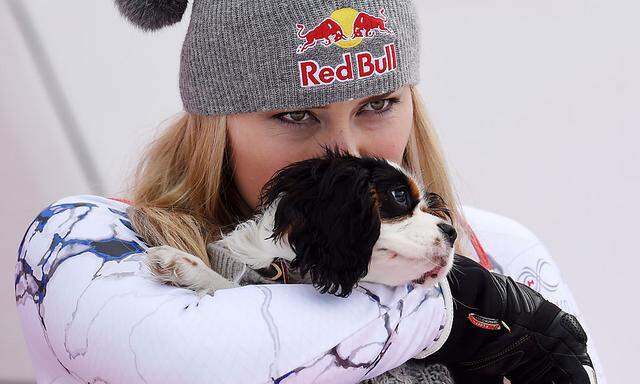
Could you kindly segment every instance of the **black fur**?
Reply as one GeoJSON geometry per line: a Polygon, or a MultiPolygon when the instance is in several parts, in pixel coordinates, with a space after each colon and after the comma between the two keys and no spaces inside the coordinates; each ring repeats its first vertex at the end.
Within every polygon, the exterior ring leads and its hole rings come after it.
{"type": "Polygon", "coordinates": [[[291,268],[297,268],[303,277],[309,271],[313,285],[323,293],[327,292],[342,297],[348,296],[359,280],[367,274],[373,247],[379,237],[381,223],[378,210],[374,205],[372,190],[373,169],[385,163],[383,159],[373,158],[358,158],[336,148],[332,150],[325,146],[325,156],[294,163],[278,171],[264,186],[260,198],[260,204],[264,209],[281,196],[276,212],[273,238],[277,241],[286,236],[296,256],[291,263],[291,268]]]}
{"type": "Polygon", "coordinates": [[[453,219],[449,208],[447,203],[441,196],[437,194],[432,192],[428,192],[426,198],[427,205],[430,209],[433,214],[441,218],[446,220],[448,218],[449,222],[453,225],[453,219]]]}
{"type": "Polygon", "coordinates": [[[146,31],[155,30],[177,23],[180,21],[188,5],[188,0],[114,0],[121,14],[134,24],[146,31]]]}

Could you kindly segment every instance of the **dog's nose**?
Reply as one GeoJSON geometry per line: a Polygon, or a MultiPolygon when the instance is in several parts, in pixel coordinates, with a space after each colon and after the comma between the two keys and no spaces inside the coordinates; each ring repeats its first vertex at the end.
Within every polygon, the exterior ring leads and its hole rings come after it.
{"type": "Polygon", "coordinates": [[[436,225],[440,228],[440,229],[445,235],[448,242],[450,246],[453,246],[453,244],[457,237],[457,233],[454,227],[446,223],[440,223],[436,225]]]}

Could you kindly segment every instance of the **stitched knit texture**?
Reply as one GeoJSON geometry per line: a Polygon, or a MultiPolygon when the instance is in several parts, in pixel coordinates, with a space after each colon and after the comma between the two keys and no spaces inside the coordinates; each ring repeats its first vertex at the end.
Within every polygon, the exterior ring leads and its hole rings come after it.
{"type": "MultiPolygon", "coordinates": [[[[405,363],[374,378],[363,381],[360,384],[453,384],[454,382],[445,366],[440,364],[426,364],[420,360],[416,359],[410,359],[405,363]]],[[[237,282],[240,286],[258,284],[273,284],[274,282],[265,278],[245,264],[234,259],[222,249],[214,243],[210,243],[207,247],[208,252],[212,269],[223,277],[231,281],[237,282]]],[[[295,271],[290,271],[290,282],[295,283],[310,283],[308,275],[303,278],[298,275],[295,271]]]]}
{"type": "Polygon", "coordinates": [[[324,0],[232,0],[194,0],[189,27],[182,47],[179,86],[184,107],[189,112],[205,115],[228,114],[279,109],[295,110],[306,109],[335,102],[385,93],[419,81],[420,33],[415,6],[412,0],[372,0],[368,1],[324,0]],[[382,58],[376,67],[374,58],[382,58]],[[305,72],[309,82],[304,86],[305,72]],[[351,65],[345,65],[347,55],[351,65]],[[358,54],[363,65],[358,65],[358,54]],[[337,70],[343,64],[342,71],[337,70]]]}
{"type": "Polygon", "coordinates": [[[433,384],[437,383],[442,384],[453,384],[454,382],[446,366],[439,364],[432,364],[426,365],[418,360],[411,359],[401,365],[374,378],[362,381],[360,384],[433,384]]]}

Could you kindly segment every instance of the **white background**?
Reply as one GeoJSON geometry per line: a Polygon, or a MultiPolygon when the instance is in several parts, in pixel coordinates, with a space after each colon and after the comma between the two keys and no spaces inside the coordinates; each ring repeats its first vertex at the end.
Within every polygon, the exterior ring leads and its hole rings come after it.
{"type": "MultiPolygon", "coordinates": [[[[640,22],[640,3],[631,0],[495,1],[461,0],[453,2],[415,0],[420,12],[423,44],[421,92],[438,133],[463,202],[513,218],[531,229],[546,245],[560,267],[588,323],[610,383],[632,383],[640,349],[637,323],[640,313],[636,277],[640,263],[637,249],[640,185],[640,22]]],[[[188,12],[180,25],[147,35],[125,23],[111,1],[59,0],[0,0],[0,184],[1,217],[0,229],[0,381],[29,381],[33,374],[17,319],[13,294],[13,270],[18,244],[27,225],[44,206],[64,196],[85,193],[116,195],[124,188],[125,178],[158,125],[181,108],[178,87],[179,52],[188,20],[188,12]],[[83,170],[91,169],[91,161],[96,165],[89,178],[83,170]],[[81,134],[67,135],[75,126],[81,134]],[[64,93],[55,94],[56,84],[64,93]],[[84,158],[80,147],[91,156],[84,158]]]]}

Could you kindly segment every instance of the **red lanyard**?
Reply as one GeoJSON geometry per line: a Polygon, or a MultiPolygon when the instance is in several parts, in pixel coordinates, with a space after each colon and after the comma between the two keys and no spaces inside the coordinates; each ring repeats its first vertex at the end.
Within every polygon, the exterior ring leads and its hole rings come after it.
{"type": "Polygon", "coordinates": [[[467,221],[463,219],[463,224],[468,233],[469,233],[471,242],[479,259],[480,264],[489,270],[493,269],[492,265],[487,254],[480,243],[475,233],[467,221]]]}
{"type": "Polygon", "coordinates": [[[133,204],[132,201],[129,200],[124,198],[109,197],[109,199],[125,203],[126,204],[131,205],[133,204]]]}

